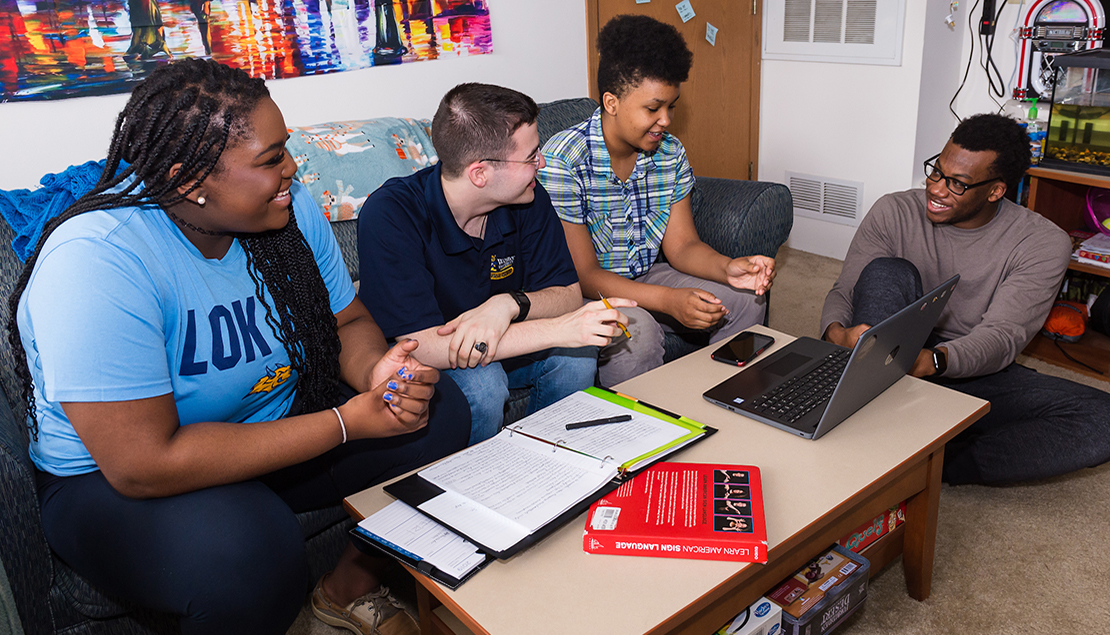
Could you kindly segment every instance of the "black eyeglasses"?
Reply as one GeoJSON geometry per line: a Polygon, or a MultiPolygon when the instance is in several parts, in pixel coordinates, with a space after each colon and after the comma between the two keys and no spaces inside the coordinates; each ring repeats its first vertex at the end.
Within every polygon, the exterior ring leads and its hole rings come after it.
{"type": "Polygon", "coordinates": [[[526,160],[517,160],[497,159],[489,158],[480,160],[480,162],[494,162],[509,163],[530,164],[536,166],[538,170],[542,154],[537,153],[534,158],[526,160]]]}
{"type": "Polygon", "coordinates": [[[955,178],[944,175],[934,162],[939,158],[940,153],[922,162],[924,169],[926,178],[932,182],[938,182],[943,179],[949,191],[958,196],[963,195],[967,190],[1001,180],[1001,177],[996,177],[976,183],[968,184],[955,178]]]}

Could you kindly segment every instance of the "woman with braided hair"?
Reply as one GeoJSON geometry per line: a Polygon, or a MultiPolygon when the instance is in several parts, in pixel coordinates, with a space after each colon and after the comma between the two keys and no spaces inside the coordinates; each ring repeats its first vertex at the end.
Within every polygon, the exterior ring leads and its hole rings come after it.
{"type": "MultiPolygon", "coordinates": [[[[295,618],[310,584],[302,531],[293,513],[335,504],[344,496],[465,447],[470,430],[469,407],[457,387],[411,357],[417,343],[405,341],[390,349],[353,287],[333,233],[307,191],[292,179],[297,167],[285,149],[287,128],[263,81],[210,60],[186,59],[159,68],[136,88],[116,124],[106,167],[97,186],[47,226],[10,299],[9,333],[23,382],[45,532],[52,548],[69,566],[101,590],[148,608],[179,615],[184,633],[284,633],[295,618]]],[[[311,603],[320,618],[358,633],[411,631],[416,625],[378,581],[375,562],[349,545],[333,571],[316,584],[311,603]]]]}

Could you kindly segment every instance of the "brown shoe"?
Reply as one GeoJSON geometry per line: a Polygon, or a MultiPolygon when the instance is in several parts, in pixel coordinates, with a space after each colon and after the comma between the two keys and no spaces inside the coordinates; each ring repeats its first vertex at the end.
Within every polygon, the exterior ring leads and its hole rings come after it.
{"type": "Polygon", "coordinates": [[[344,628],[361,635],[420,635],[419,625],[402,607],[385,586],[381,586],[378,591],[360,597],[345,607],[334,603],[324,590],[321,578],[312,593],[311,602],[313,612],[318,619],[332,626],[344,628]]]}

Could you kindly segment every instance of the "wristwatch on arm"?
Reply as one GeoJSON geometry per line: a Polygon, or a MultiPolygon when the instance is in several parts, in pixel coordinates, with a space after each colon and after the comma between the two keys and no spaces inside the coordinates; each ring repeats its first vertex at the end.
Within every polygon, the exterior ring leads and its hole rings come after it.
{"type": "Polygon", "coordinates": [[[517,316],[511,320],[511,323],[517,323],[525,320],[530,310],[530,300],[526,294],[521,290],[512,290],[507,293],[516,301],[519,308],[519,311],[517,316]]]}
{"type": "Polygon", "coordinates": [[[947,370],[947,361],[945,353],[941,352],[938,348],[932,347],[926,349],[931,352],[935,371],[935,375],[940,376],[947,370]]]}

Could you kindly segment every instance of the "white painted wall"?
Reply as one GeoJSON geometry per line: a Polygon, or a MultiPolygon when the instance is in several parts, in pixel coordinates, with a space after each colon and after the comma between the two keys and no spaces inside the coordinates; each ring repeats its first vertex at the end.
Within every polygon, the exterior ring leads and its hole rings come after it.
{"type": "MultiPolygon", "coordinates": [[[[974,57],[967,81],[955,103],[957,114],[962,118],[979,113],[999,111],[999,104],[1004,102],[1010,97],[1016,78],[1011,79],[1016,63],[1014,25],[1019,18],[1023,19],[1032,0],[1023,0],[1020,4],[1007,2],[997,24],[992,56],[1006,84],[1005,98],[993,97],[989,91],[986,73],[979,64],[981,46],[977,34],[974,40],[974,57]]],[[[960,17],[960,25],[964,35],[961,47],[961,57],[960,78],[962,78],[973,41],[968,35],[968,13],[961,2],[960,17]]],[[[975,17],[977,33],[978,12],[975,17]]]]}
{"type": "MultiPolygon", "coordinates": [[[[970,73],[953,106],[961,119],[981,112],[997,112],[1012,92],[1016,62],[1014,24],[1025,14],[1030,1],[1006,3],[999,18],[992,55],[1006,85],[1004,96],[992,99],[980,61],[979,8],[973,16],[974,38],[968,29],[970,2],[962,2],[955,14],[956,28],[943,24],[950,4],[942,0],[907,0],[902,66],[896,67],[763,60],[761,106],[760,179],[784,182],[786,170],[865,183],[864,212],[883,194],[922,185],[921,161],[940,150],[957,121],[947,107],[963,78],[969,54],[974,53],[970,73]]],[[[797,249],[843,259],[855,228],[797,216],[788,245],[797,249]]]]}
{"type": "MultiPolygon", "coordinates": [[[[927,3],[938,3],[942,0],[907,0],[901,66],[891,66],[767,60],[762,61],[759,179],[785,183],[785,171],[864,183],[863,206],[865,212],[882,194],[911,188],[915,176],[914,165],[927,3]]],[[[856,228],[796,215],[788,246],[808,252],[843,259],[856,228]]]]}
{"type": "MultiPolygon", "coordinates": [[[[414,63],[308,77],[269,81],[267,85],[290,125],[306,125],[325,121],[383,116],[432,117],[443,94],[457,83],[472,81],[495,83],[526,92],[538,102],[588,95],[585,3],[581,0],[489,0],[494,50],[492,55],[414,63]]],[[[115,118],[126,102],[127,94],[51,101],[0,104],[0,137],[5,152],[0,153],[0,190],[35,187],[43,174],[105,156],[115,118]]]]}

